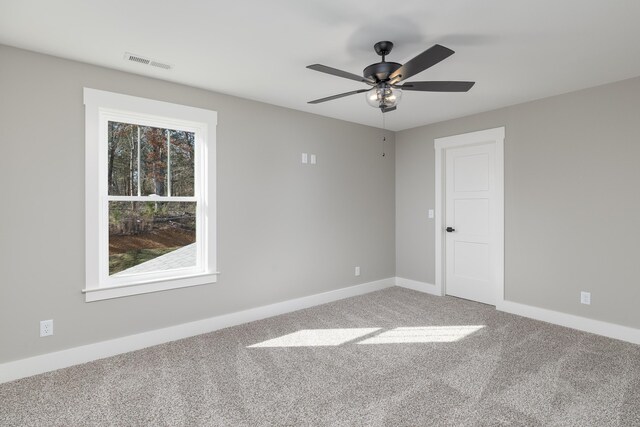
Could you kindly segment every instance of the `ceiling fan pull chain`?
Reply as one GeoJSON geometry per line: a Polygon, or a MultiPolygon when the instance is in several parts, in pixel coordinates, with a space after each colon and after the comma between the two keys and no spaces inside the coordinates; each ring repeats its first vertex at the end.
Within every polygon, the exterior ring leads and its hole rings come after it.
{"type": "Polygon", "coordinates": [[[385,133],[386,129],[385,122],[385,116],[383,112],[382,115],[382,127],[383,131],[382,148],[382,157],[385,157],[386,153],[385,154],[386,142],[386,137],[385,133]]]}

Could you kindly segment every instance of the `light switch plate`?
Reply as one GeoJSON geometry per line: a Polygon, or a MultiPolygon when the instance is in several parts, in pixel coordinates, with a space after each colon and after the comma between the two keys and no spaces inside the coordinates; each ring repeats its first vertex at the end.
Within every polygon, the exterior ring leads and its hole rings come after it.
{"type": "Polygon", "coordinates": [[[315,165],[316,163],[316,156],[315,154],[311,154],[310,157],[310,164],[315,165]]]}
{"type": "Polygon", "coordinates": [[[590,292],[586,292],[582,291],[581,294],[580,302],[583,304],[590,305],[591,301],[591,296],[590,292]]]}
{"type": "Polygon", "coordinates": [[[302,165],[303,164],[307,164],[308,162],[308,154],[306,153],[302,153],[301,158],[302,165]]]}

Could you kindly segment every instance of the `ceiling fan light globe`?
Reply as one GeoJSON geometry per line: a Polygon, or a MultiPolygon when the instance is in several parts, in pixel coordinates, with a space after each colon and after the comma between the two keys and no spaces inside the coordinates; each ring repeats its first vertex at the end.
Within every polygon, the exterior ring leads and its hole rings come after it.
{"type": "Polygon", "coordinates": [[[389,86],[377,86],[365,93],[366,100],[369,105],[375,108],[388,108],[396,106],[402,97],[402,90],[392,88],[389,86]]]}
{"type": "Polygon", "coordinates": [[[380,100],[379,96],[379,92],[378,88],[375,87],[365,93],[365,98],[368,104],[374,108],[378,108],[380,100]]]}
{"type": "Polygon", "coordinates": [[[390,93],[385,98],[384,102],[386,107],[392,107],[397,105],[400,101],[402,97],[402,91],[398,89],[393,89],[391,88],[389,89],[390,93]]]}

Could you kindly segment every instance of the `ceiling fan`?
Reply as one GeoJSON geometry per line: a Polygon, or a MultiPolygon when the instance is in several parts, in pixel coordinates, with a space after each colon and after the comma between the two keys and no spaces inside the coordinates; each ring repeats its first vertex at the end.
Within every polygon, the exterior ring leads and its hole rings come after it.
{"type": "Polygon", "coordinates": [[[308,104],[316,104],[360,93],[367,92],[366,99],[371,106],[378,108],[384,113],[395,110],[402,95],[402,90],[417,91],[446,92],[468,92],[476,82],[456,81],[421,81],[400,83],[440,62],[453,54],[453,50],[437,44],[426,50],[407,62],[403,65],[395,62],[386,62],[385,57],[392,51],[393,43],[389,41],[380,41],[374,45],[375,52],[382,57],[382,61],[368,66],[364,69],[362,77],[345,71],[319,64],[307,65],[309,69],[369,84],[371,88],[357,90],[309,101],[308,104]]]}

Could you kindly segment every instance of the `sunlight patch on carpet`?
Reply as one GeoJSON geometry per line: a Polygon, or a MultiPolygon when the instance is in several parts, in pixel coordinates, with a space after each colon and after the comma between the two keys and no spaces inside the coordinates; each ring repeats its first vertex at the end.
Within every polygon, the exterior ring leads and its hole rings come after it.
{"type": "Polygon", "coordinates": [[[379,330],[382,328],[343,328],[341,329],[308,329],[302,330],[286,335],[249,346],[249,348],[264,347],[304,347],[327,346],[337,346],[379,330]]]}
{"type": "Polygon", "coordinates": [[[400,327],[385,331],[381,328],[352,328],[330,329],[310,329],[300,330],[296,332],[249,346],[247,348],[296,347],[338,346],[376,332],[383,331],[376,335],[355,343],[358,344],[394,344],[417,343],[445,343],[458,341],[482,329],[486,325],[459,325],[455,326],[402,327],[400,327]]]}
{"type": "Polygon", "coordinates": [[[464,325],[462,326],[440,326],[418,327],[400,327],[387,331],[381,333],[373,337],[358,342],[358,344],[391,344],[414,343],[456,342],[476,332],[485,327],[484,325],[464,325]]]}

